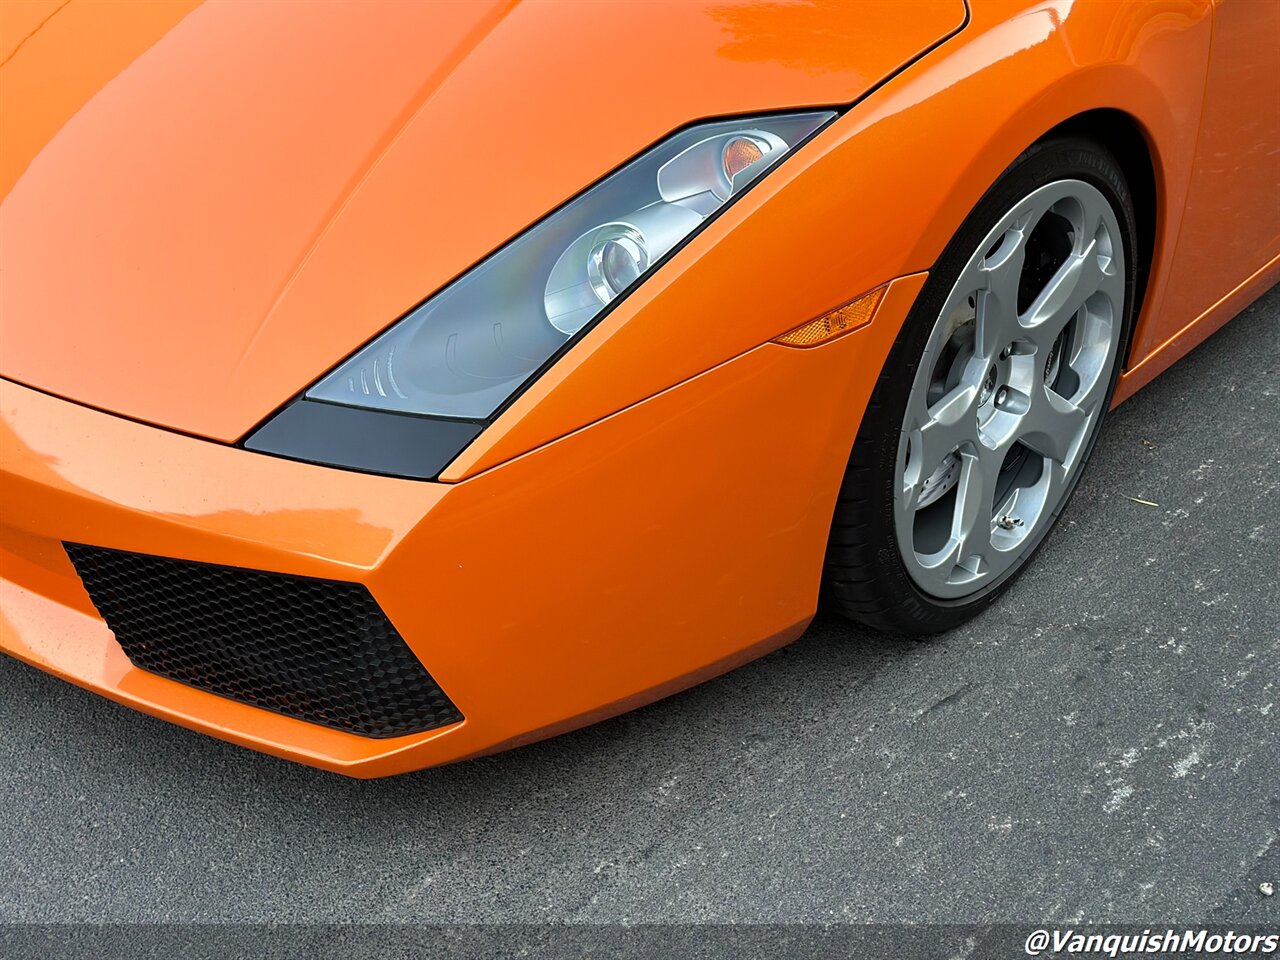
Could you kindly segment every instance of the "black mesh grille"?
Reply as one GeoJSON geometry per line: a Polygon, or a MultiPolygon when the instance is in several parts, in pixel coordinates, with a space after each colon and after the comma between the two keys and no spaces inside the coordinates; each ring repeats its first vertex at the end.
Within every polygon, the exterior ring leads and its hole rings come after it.
{"type": "Polygon", "coordinates": [[[67,543],[65,547],[93,602],[134,666],[200,689],[310,722],[369,737],[383,738],[418,732],[461,720],[461,714],[428,674],[363,585],[191,562],[67,543]]]}

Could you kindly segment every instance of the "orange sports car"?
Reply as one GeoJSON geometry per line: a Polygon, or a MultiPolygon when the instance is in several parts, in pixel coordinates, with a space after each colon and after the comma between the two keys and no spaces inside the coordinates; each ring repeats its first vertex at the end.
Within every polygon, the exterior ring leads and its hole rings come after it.
{"type": "Polygon", "coordinates": [[[671,693],[797,638],[820,604],[895,634],[940,632],[983,610],[1024,570],[1069,502],[1107,413],[1280,278],[1280,3],[1245,0],[795,0],[791,2],[246,2],[242,0],[7,0],[0,16],[0,650],[127,705],[240,744],[357,777],[387,775],[491,752],[579,726],[671,693]]]}

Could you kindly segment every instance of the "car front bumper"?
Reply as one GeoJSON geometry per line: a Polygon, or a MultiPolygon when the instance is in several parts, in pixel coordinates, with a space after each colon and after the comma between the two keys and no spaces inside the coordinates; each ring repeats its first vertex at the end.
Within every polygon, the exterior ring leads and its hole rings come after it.
{"type": "Polygon", "coordinates": [[[798,637],[814,612],[831,511],[858,421],[891,343],[924,276],[895,281],[871,325],[816,349],[765,344],[654,397],[459,483],[432,483],[381,477],[280,459],[128,421],[6,381],[0,383],[0,650],[134,708],[245,746],[356,777],[390,775],[516,746],[615,714],[697,683],[798,637]],[[446,727],[388,739],[371,739],[315,725],[205,692],[134,667],[92,604],[63,547],[65,541],[195,561],[363,584],[465,718],[446,727]]]}

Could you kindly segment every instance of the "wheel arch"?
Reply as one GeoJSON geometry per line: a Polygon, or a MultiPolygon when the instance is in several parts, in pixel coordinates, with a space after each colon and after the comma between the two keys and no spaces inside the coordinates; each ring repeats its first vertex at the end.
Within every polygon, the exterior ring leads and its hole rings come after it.
{"type": "MultiPolygon", "coordinates": [[[[1134,317],[1141,316],[1151,272],[1157,237],[1158,213],[1161,193],[1156,171],[1156,159],[1148,139],[1148,134],[1135,117],[1121,110],[1110,108],[1096,108],[1076,115],[1056,125],[1039,139],[1044,140],[1059,136],[1077,135],[1093,141],[1109,150],[1118,162],[1130,190],[1137,222],[1137,241],[1134,301],[1134,317]]],[[[1128,367],[1131,356],[1125,356],[1123,366],[1128,367]]]]}

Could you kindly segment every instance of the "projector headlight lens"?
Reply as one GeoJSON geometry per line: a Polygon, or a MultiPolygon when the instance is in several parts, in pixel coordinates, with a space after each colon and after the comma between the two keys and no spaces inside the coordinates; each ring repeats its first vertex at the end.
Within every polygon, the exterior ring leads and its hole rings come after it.
{"type": "Polygon", "coordinates": [[[835,112],[821,111],[701,124],[676,134],[578,196],[424,303],[309,389],[306,398],[372,410],[485,421],[571,339],[654,270],[661,259],[798,144],[835,117],[835,112]]]}

